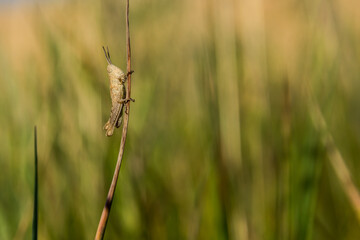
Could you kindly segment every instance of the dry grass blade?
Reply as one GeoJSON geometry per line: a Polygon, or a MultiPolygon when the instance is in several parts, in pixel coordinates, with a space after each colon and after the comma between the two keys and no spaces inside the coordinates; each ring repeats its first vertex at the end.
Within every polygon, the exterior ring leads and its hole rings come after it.
{"type": "Polygon", "coordinates": [[[333,138],[328,129],[326,122],[318,104],[314,98],[311,94],[310,86],[307,87],[308,94],[310,98],[310,112],[313,123],[316,129],[320,132],[321,136],[322,143],[326,149],[331,165],[335,173],[339,180],[341,185],[351,204],[351,205],[355,212],[358,220],[360,224],[360,194],[351,177],[350,172],[339,150],[336,146],[334,142],[333,138]]]}
{"type": "MultiPolygon", "coordinates": [[[[125,111],[124,120],[122,134],[117,162],[114,173],[110,188],[108,193],[106,202],[102,212],[95,238],[97,240],[103,239],[110,211],[119,174],[121,166],[124,150],[126,139],[128,127],[130,108],[130,101],[127,101],[126,106],[127,111],[125,111]]],[[[127,73],[131,73],[131,51],[130,44],[129,21],[129,0],[127,0],[126,5],[126,34],[127,56],[127,73]]],[[[131,75],[132,74],[128,74],[127,85],[126,98],[130,100],[131,86],[131,75]]]]}

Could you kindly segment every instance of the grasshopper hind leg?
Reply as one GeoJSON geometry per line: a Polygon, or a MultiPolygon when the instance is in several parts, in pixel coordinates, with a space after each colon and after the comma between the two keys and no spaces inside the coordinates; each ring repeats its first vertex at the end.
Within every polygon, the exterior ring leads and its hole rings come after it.
{"type": "MultiPolygon", "coordinates": [[[[116,122],[116,128],[119,128],[120,127],[122,123],[123,117],[124,104],[122,104],[120,111],[118,120],[116,122]]],[[[125,107],[126,109],[126,106],[125,107]]]]}
{"type": "Polygon", "coordinates": [[[119,128],[120,127],[122,123],[123,117],[121,116],[118,120],[116,124],[116,128],[119,128]]]}
{"type": "Polygon", "coordinates": [[[106,130],[106,136],[110,136],[113,135],[113,134],[115,127],[119,127],[121,123],[122,115],[123,104],[114,104],[112,107],[110,116],[108,121],[104,126],[104,130],[106,130]]]}

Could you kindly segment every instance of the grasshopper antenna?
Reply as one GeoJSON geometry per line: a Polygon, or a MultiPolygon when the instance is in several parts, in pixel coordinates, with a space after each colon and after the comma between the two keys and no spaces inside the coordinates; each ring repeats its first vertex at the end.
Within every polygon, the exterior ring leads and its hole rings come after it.
{"type": "Polygon", "coordinates": [[[105,54],[106,59],[109,65],[112,64],[110,56],[108,46],[106,51],[103,45],[102,47],[105,54]]]}

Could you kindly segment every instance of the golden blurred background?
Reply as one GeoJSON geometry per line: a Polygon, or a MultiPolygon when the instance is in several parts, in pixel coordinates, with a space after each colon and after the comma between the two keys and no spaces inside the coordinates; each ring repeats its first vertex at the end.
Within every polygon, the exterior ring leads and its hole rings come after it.
{"type": "MultiPolygon", "coordinates": [[[[354,0],[281,0],[275,1],[253,0],[173,0],[130,0],[130,25],[133,71],[132,96],[137,101],[132,104],[125,155],[106,233],[104,239],[241,239],[248,240],[327,239],[360,239],[360,160],[360,25],[359,2],[354,0]]],[[[121,129],[108,139],[102,129],[109,115],[111,102],[103,46],[108,46],[114,64],[126,70],[125,23],[125,1],[55,1],[1,1],[0,10],[0,170],[0,239],[30,239],[33,207],[34,163],[33,126],[38,128],[39,176],[39,239],[93,239],[115,166],[121,134],[121,129]]]]}

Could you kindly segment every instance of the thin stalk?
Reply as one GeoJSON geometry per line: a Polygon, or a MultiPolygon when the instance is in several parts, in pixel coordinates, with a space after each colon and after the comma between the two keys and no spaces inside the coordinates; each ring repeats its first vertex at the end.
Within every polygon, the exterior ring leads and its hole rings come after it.
{"type": "Polygon", "coordinates": [[[38,232],[38,163],[37,144],[37,130],[35,125],[34,130],[34,154],[35,162],[34,164],[35,168],[34,179],[35,177],[34,186],[34,198],[33,217],[32,234],[32,238],[33,240],[37,240],[38,232]]]}
{"type": "MultiPolygon", "coordinates": [[[[95,240],[101,240],[103,239],[110,211],[116,187],[117,181],[121,167],[122,160],[124,151],[127,134],[129,120],[130,106],[130,101],[127,101],[126,106],[126,111],[124,111],[124,120],[121,139],[119,152],[115,169],[113,177],[110,188],[108,193],[106,202],[102,212],[95,238],[95,240]]],[[[126,34],[127,56],[127,72],[130,73],[131,71],[131,52],[130,43],[129,20],[129,0],[126,0],[126,34]]],[[[127,83],[126,99],[130,99],[131,87],[131,74],[128,74],[127,83]]]]}

